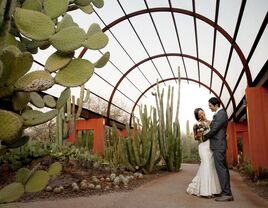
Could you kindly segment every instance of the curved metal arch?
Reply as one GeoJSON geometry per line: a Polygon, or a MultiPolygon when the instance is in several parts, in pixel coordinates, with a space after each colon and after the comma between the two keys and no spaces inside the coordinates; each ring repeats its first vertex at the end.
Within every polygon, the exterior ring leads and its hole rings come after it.
{"type": "MultiPolygon", "coordinates": [[[[130,127],[132,124],[132,119],[133,113],[137,105],[137,104],[143,95],[149,90],[158,84],[166,81],[172,81],[176,79],[178,79],[178,77],[174,77],[176,78],[168,78],[160,81],[153,84],[144,91],[139,97],[136,101],[136,102],[133,107],[131,112],[129,121],[130,127]]],[[[198,81],[198,80],[182,77],[181,76],[181,80],[186,80],[194,82],[199,84],[203,86],[209,90],[211,90],[211,91],[214,95],[216,97],[219,99],[224,110],[226,111],[225,105],[222,102],[218,95],[211,89],[207,85],[203,83],[198,81]]]]}
{"type": "MultiPolygon", "coordinates": [[[[127,15],[123,16],[112,22],[101,30],[104,32],[121,22],[133,17],[152,12],[170,12],[179,13],[197,18],[208,24],[214,28],[224,36],[228,41],[231,45],[232,48],[234,48],[238,55],[243,65],[243,69],[242,69],[246,74],[246,75],[248,86],[251,86],[252,82],[252,78],[250,70],[247,62],[243,53],[240,48],[230,35],[220,26],[211,20],[195,12],[194,12],[187,10],[177,8],[167,7],[161,7],[157,8],[151,8],[143,10],[136,11],[127,15]]],[[[84,53],[88,50],[85,47],[81,52],[79,56],[79,57],[83,57],[84,53]]]]}
{"type": "Polygon", "coordinates": [[[115,93],[118,87],[125,77],[133,70],[138,66],[152,59],[158,58],[166,56],[180,56],[192,59],[202,63],[208,67],[214,72],[215,72],[222,81],[226,87],[229,93],[232,100],[234,110],[236,108],[236,104],[234,98],[233,98],[231,89],[229,85],[219,72],[209,64],[203,60],[201,59],[197,59],[196,57],[189,55],[185,54],[173,53],[167,53],[165,54],[161,54],[153,56],[152,56],[141,61],[133,66],[127,71],[124,74],[119,80],[116,84],[113,90],[109,99],[109,101],[107,109],[107,118],[111,117],[110,116],[110,110],[112,101],[115,93]]]}

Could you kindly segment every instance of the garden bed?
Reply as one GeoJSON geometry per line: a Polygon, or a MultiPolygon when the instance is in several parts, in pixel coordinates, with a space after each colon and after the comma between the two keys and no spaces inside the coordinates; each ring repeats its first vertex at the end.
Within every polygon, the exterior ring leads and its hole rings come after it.
{"type": "MultiPolygon", "coordinates": [[[[138,176],[132,172],[122,171],[118,171],[114,174],[117,176],[122,176],[130,178],[126,186],[122,181],[117,186],[111,180],[107,181],[107,178],[109,178],[113,172],[109,168],[97,167],[86,168],[78,167],[75,161],[70,161],[68,165],[63,168],[61,175],[56,177],[57,178],[50,179],[48,186],[49,186],[53,189],[51,191],[45,190],[35,193],[25,193],[21,198],[16,201],[20,202],[24,202],[46,200],[56,200],[62,198],[71,198],[85,196],[95,195],[99,195],[114,192],[130,191],[142,185],[143,184],[152,180],[169,174],[169,172],[161,170],[151,174],[142,174],[142,176],[138,176]],[[94,184],[95,186],[100,185],[100,189],[93,188],[88,186],[83,189],[81,186],[81,181],[86,181],[87,184],[94,184]],[[64,188],[58,193],[54,193],[54,189],[61,186],[64,188]],[[78,186],[80,190],[74,190],[73,185],[75,182],[78,186]],[[97,179],[97,182],[92,179],[97,179]]],[[[6,165],[1,165],[0,176],[1,179],[0,184],[0,189],[10,183],[15,182],[15,172],[8,169],[6,165]]],[[[48,166],[42,163],[43,158],[38,160],[34,161],[26,168],[32,169],[36,163],[41,162],[40,168],[46,170],[48,166]]]]}

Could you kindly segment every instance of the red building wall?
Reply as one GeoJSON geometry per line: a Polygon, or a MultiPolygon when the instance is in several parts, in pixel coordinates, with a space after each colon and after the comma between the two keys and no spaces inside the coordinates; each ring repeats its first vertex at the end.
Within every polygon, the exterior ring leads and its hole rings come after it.
{"type": "Polygon", "coordinates": [[[267,110],[268,102],[268,89],[261,87],[250,87],[246,89],[247,111],[248,130],[249,142],[249,146],[250,158],[251,164],[254,170],[258,170],[259,167],[266,168],[264,169],[268,170],[268,114],[267,110]]]}

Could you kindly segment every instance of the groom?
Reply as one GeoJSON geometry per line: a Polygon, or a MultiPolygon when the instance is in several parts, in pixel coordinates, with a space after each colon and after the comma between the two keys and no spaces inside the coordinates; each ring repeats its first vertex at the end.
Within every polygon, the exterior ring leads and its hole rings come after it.
{"type": "Polygon", "coordinates": [[[227,149],[226,133],[228,121],[228,117],[226,112],[221,108],[220,107],[220,102],[217,98],[213,97],[208,100],[209,107],[211,111],[215,113],[211,122],[210,127],[210,131],[206,134],[203,137],[203,141],[210,139],[210,148],[213,152],[214,160],[222,191],[220,195],[221,196],[216,197],[215,201],[232,201],[234,200],[230,187],[230,178],[229,171],[227,166],[226,157],[226,147],[227,149]]]}

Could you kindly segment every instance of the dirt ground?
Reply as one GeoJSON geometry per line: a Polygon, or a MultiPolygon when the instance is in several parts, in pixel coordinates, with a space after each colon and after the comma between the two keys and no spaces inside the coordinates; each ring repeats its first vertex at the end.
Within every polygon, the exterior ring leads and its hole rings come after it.
{"type": "Polygon", "coordinates": [[[268,179],[257,180],[255,181],[251,180],[244,172],[239,172],[243,179],[243,180],[248,186],[251,191],[258,194],[261,197],[267,200],[268,202],[268,179]]]}
{"type": "MultiPolygon", "coordinates": [[[[117,187],[110,181],[104,180],[110,177],[111,173],[114,173],[114,172],[106,168],[78,168],[76,164],[71,164],[64,168],[60,176],[50,179],[48,185],[53,189],[61,186],[64,188],[58,193],[54,193],[53,190],[51,191],[44,190],[40,192],[34,193],[25,193],[21,198],[16,201],[21,202],[25,202],[45,200],[56,200],[62,198],[68,198],[85,196],[96,195],[100,195],[113,192],[122,192],[130,191],[140,186],[145,183],[157,178],[170,174],[169,172],[160,170],[152,174],[143,174],[140,178],[135,176],[132,172],[123,171],[119,171],[115,173],[117,176],[121,175],[133,177],[129,181],[127,185],[120,183],[117,187]],[[79,188],[79,190],[73,190],[72,184],[75,183],[80,187],[83,180],[86,180],[88,184],[93,184],[97,185],[98,184],[102,187],[99,189],[93,189],[87,188],[83,189],[79,188]],[[97,184],[93,181],[93,175],[98,179],[97,184]]],[[[15,181],[15,172],[9,170],[5,165],[0,167],[0,189],[5,186],[15,181]]],[[[35,161],[26,168],[31,169],[39,161],[35,161]]],[[[39,169],[47,169],[47,165],[41,165],[39,169]]]]}
{"type": "MultiPolygon", "coordinates": [[[[144,174],[142,178],[135,177],[133,173],[129,172],[117,172],[116,175],[133,176],[129,182],[127,186],[121,183],[117,187],[110,181],[104,180],[110,177],[112,171],[107,169],[101,168],[92,168],[88,169],[84,168],[77,168],[75,164],[65,167],[61,175],[54,179],[50,180],[49,184],[53,189],[56,187],[63,186],[63,190],[59,193],[54,193],[53,191],[49,191],[43,190],[42,192],[34,193],[26,193],[17,201],[22,202],[36,201],[47,200],[55,200],[65,198],[69,198],[85,196],[96,195],[100,195],[113,192],[122,192],[130,191],[140,186],[145,183],[157,178],[170,174],[169,172],[160,170],[152,174],[144,174]],[[99,181],[98,183],[101,187],[99,190],[87,188],[83,190],[81,188],[77,191],[73,190],[72,184],[77,183],[80,187],[81,181],[85,180],[89,183],[94,183],[92,180],[92,176],[96,176],[99,181]]],[[[244,172],[239,173],[243,178],[245,183],[248,185],[249,189],[256,193],[260,196],[268,201],[268,179],[253,182],[253,181],[248,178],[244,172]]],[[[15,181],[15,173],[6,169],[5,167],[1,167],[0,174],[0,188],[14,181],[15,181]]],[[[42,169],[46,169],[45,165],[42,169]]],[[[32,167],[35,164],[31,164],[32,167]]]]}

